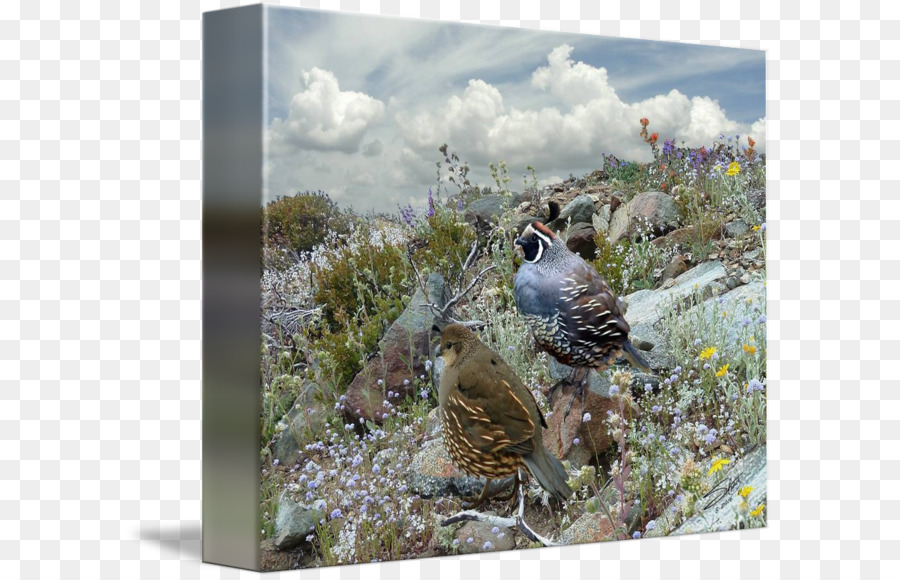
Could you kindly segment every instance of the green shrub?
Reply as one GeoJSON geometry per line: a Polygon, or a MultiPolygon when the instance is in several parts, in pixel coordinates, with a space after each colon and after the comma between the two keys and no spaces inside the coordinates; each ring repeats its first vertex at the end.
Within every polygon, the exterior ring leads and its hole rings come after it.
{"type": "Polygon", "coordinates": [[[337,204],[331,200],[327,194],[321,191],[300,193],[290,197],[282,197],[268,203],[263,211],[268,224],[266,243],[273,245],[278,245],[299,253],[311,251],[315,246],[323,242],[331,231],[340,236],[349,233],[353,215],[338,208],[337,204]]]}
{"type": "Polygon", "coordinates": [[[315,351],[319,353],[323,369],[341,386],[346,385],[361,368],[366,356],[374,351],[378,341],[388,327],[403,311],[413,288],[411,269],[403,249],[386,241],[369,225],[361,225],[346,245],[335,249],[327,263],[315,267],[313,277],[315,289],[314,300],[323,310],[324,328],[314,344],[315,351]]]}

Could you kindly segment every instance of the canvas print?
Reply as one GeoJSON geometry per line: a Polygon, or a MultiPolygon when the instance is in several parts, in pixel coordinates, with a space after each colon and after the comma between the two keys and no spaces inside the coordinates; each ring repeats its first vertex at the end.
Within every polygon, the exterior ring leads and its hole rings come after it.
{"type": "Polygon", "coordinates": [[[759,51],[268,7],[264,14],[264,131],[260,348],[260,566],[267,571],[756,528],[766,524],[766,239],[765,56],[759,51]]]}

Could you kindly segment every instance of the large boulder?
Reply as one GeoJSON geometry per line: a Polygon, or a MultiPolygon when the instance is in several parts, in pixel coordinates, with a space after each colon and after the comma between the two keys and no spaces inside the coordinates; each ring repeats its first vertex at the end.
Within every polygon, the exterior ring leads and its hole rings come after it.
{"type": "Polygon", "coordinates": [[[298,546],[306,542],[307,537],[315,532],[317,522],[325,516],[322,509],[300,503],[293,500],[286,490],[280,496],[276,515],[275,526],[274,546],[280,550],[287,550],[298,546]]]}
{"type": "Polygon", "coordinates": [[[551,230],[557,232],[565,229],[570,219],[572,225],[579,223],[586,223],[590,224],[595,210],[594,202],[590,195],[580,195],[564,206],[560,212],[559,217],[548,225],[551,230]]]}
{"type": "Polygon", "coordinates": [[[423,307],[428,301],[441,308],[447,301],[446,287],[443,278],[433,273],[426,282],[427,298],[421,289],[417,290],[406,309],[392,325],[379,343],[379,351],[354,378],[347,390],[345,405],[346,413],[354,420],[363,419],[380,423],[390,408],[382,404],[389,398],[385,395],[390,391],[400,393],[399,398],[415,395],[416,378],[427,374],[425,363],[431,353],[432,328],[435,318],[431,309],[423,307]]]}
{"type": "MultiPolygon", "coordinates": [[[[675,535],[740,529],[740,522],[738,514],[742,514],[741,503],[746,502],[745,510],[750,511],[767,502],[767,471],[766,446],[760,446],[747,455],[731,463],[722,470],[724,474],[716,474],[707,477],[711,493],[696,502],[694,514],[671,533],[675,535]],[[746,500],[735,492],[746,486],[753,487],[746,500]],[[724,489],[722,493],[715,493],[714,489],[724,489]]],[[[710,457],[703,467],[704,474],[716,458],[710,457]]]]}
{"type": "Polygon", "coordinates": [[[569,229],[566,244],[569,250],[579,255],[584,259],[590,261],[594,259],[597,247],[595,240],[597,232],[590,223],[582,222],[572,225],[569,229]]]}
{"type": "Polygon", "coordinates": [[[679,227],[680,221],[678,209],[671,196],[661,192],[651,191],[638,194],[629,202],[618,207],[611,217],[609,229],[609,236],[612,243],[617,243],[621,238],[643,235],[649,233],[655,236],[661,236],[679,227]]]}
{"type": "Polygon", "coordinates": [[[546,419],[548,427],[544,434],[543,441],[545,446],[551,454],[559,458],[569,460],[574,467],[580,467],[605,454],[615,442],[607,433],[606,424],[607,411],[618,410],[618,403],[605,396],[599,394],[590,388],[585,390],[583,411],[580,396],[573,398],[576,388],[572,385],[565,385],[553,393],[553,403],[551,411],[546,419]],[[571,401],[572,407],[567,417],[565,413],[571,401]]]}
{"type": "Polygon", "coordinates": [[[310,381],[303,381],[296,398],[287,414],[282,418],[278,427],[279,434],[275,440],[272,448],[273,456],[283,465],[289,466],[294,464],[298,459],[301,442],[312,440],[320,435],[326,428],[328,415],[324,404],[317,396],[321,389],[317,383],[310,381]]]}
{"type": "Polygon", "coordinates": [[[674,279],[674,284],[666,288],[655,290],[641,290],[625,297],[627,308],[625,317],[631,328],[631,335],[654,345],[651,350],[642,354],[653,368],[673,368],[674,360],[668,350],[668,341],[660,324],[666,311],[672,308],[673,304],[681,304],[695,292],[704,297],[710,296],[715,285],[726,278],[726,271],[721,261],[711,261],[700,264],[674,279]]]}
{"type": "Polygon", "coordinates": [[[476,226],[479,222],[485,224],[497,223],[502,214],[511,207],[515,208],[518,204],[513,199],[502,194],[488,194],[472,202],[465,208],[464,217],[469,224],[476,226]]]}

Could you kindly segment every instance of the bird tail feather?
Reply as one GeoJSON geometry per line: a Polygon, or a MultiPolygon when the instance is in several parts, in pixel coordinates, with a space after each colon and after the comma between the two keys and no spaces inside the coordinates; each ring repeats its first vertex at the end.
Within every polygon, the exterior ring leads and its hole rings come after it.
{"type": "Polygon", "coordinates": [[[623,346],[623,356],[632,366],[648,374],[655,374],[643,357],[642,357],[637,349],[629,339],[623,346]]]}
{"type": "Polygon", "coordinates": [[[526,464],[541,486],[553,497],[561,502],[567,499],[572,495],[573,491],[568,484],[568,476],[561,462],[547,451],[544,447],[540,446],[531,454],[523,457],[526,464]]]}

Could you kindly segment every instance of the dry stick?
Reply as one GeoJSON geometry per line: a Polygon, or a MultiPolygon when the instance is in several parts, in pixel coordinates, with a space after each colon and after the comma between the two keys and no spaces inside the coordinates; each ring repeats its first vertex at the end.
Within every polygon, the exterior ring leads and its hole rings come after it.
{"type": "Polygon", "coordinates": [[[497,266],[493,265],[483,269],[477,274],[466,288],[462,289],[463,274],[472,264],[478,250],[478,241],[476,240],[473,245],[462,268],[456,294],[441,308],[430,302],[424,280],[415,264],[408,245],[407,257],[427,302],[420,307],[431,309],[438,318],[452,322],[462,324],[470,328],[482,328],[488,325],[484,322],[479,320],[461,321],[449,316],[449,311],[475,287],[485,274],[497,266]]]}
{"type": "Polygon", "coordinates": [[[540,543],[544,546],[560,546],[565,544],[558,543],[542,536],[528,526],[524,519],[524,514],[525,500],[523,491],[524,485],[520,484],[518,487],[518,512],[516,517],[503,517],[485,514],[472,510],[466,510],[458,513],[441,522],[442,527],[463,521],[476,521],[485,522],[494,525],[509,528],[517,527],[529,539],[540,543]]]}

